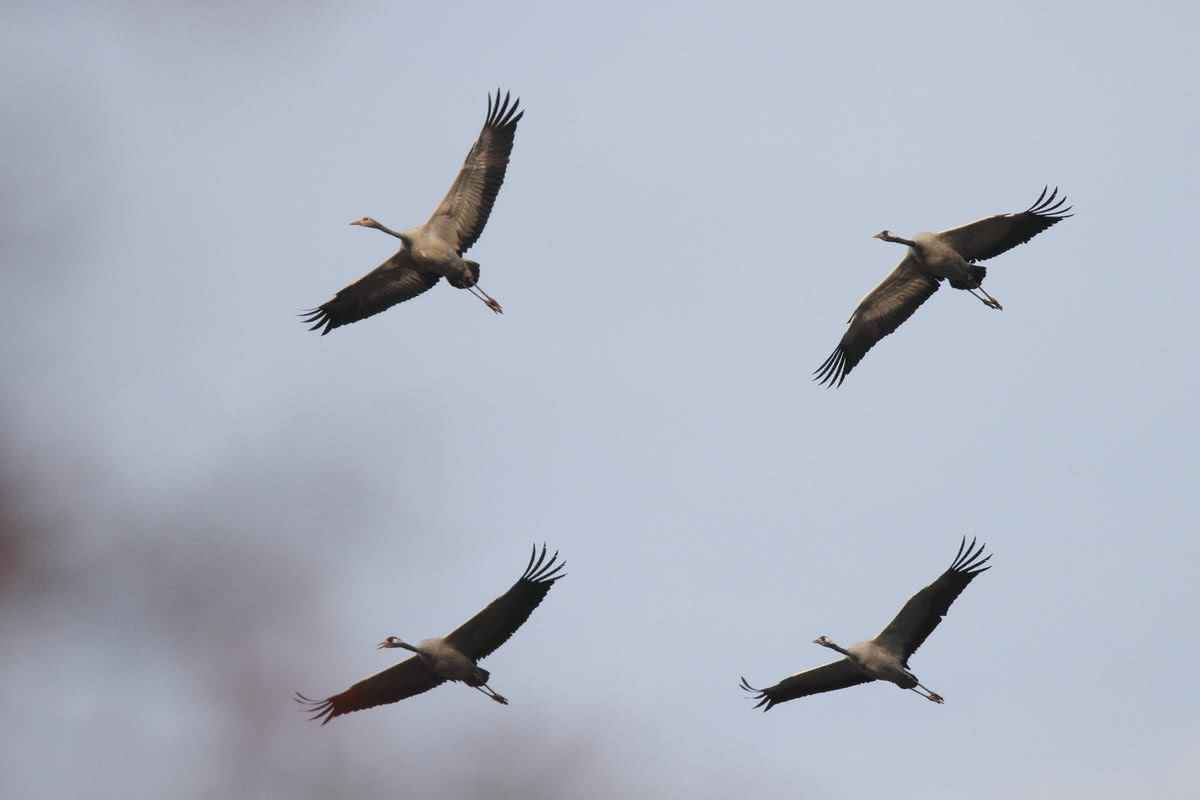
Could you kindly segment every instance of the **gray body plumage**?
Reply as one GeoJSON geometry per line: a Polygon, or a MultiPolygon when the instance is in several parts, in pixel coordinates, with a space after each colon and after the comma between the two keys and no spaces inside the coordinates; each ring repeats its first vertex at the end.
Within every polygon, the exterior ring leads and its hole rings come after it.
{"type": "Polygon", "coordinates": [[[854,666],[873,679],[891,682],[903,689],[910,689],[919,685],[916,676],[908,670],[900,654],[892,651],[878,644],[873,640],[866,640],[854,644],[846,648],[846,655],[854,666]]]}
{"type": "Polygon", "coordinates": [[[463,682],[471,686],[484,686],[490,678],[490,673],[477,665],[474,661],[446,642],[444,638],[439,637],[422,640],[411,648],[431,672],[443,679],[463,682]]]}
{"type": "Polygon", "coordinates": [[[977,268],[952,247],[937,232],[921,232],[914,235],[911,239],[910,251],[925,271],[936,277],[948,279],[952,285],[959,284],[973,288],[977,288],[981,282],[981,276],[977,276],[977,268]]]}

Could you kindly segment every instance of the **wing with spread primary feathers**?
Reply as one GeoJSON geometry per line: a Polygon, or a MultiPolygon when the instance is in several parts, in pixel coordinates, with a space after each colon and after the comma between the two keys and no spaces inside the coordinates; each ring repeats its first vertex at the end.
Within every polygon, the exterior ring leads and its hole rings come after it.
{"type": "Polygon", "coordinates": [[[432,288],[440,280],[438,274],[416,268],[406,248],[401,250],[362,278],[339,291],[333,299],[316,308],[301,312],[302,322],[312,325],[309,330],[321,329],[322,336],[335,328],[361,320],[379,313],[398,303],[408,300],[432,288]]]}
{"type": "Polygon", "coordinates": [[[814,373],[816,380],[829,387],[839,386],[848,374],[877,342],[894,331],[916,311],[938,288],[938,279],[921,269],[915,257],[909,252],[893,271],[862,299],[850,319],[847,329],[835,350],[814,373]]]}
{"type": "Polygon", "coordinates": [[[519,99],[510,105],[510,95],[506,92],[502,102],[498,88],[494,101],[489,95],[488,115],[478,138],[466,158],[454,183],[426,225],[443,240],[455,246],[460,256],[476,242],[484,229],[499,190],[504,180],[517,125],[524,112],[518,112],[519,99]]]}

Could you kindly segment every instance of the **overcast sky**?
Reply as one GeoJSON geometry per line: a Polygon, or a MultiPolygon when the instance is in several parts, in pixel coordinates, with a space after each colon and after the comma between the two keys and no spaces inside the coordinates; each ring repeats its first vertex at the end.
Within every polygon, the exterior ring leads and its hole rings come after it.
{"type": "Polygon", "coordinates": [[[616,1],[582,8],[545,3],[10,4],[0,26],[0,246],[5,335],[0,338],[0,608],[0,793],[7,797],[650,797],[1195,798],[1200,749],[1196,686],[1198,413],[1195,244],[1200,108],[1196,103],[1194,3],[657,3],[616,1]],[[450,184],[499,85],[525,107],[505,185],[472,256],[504,316],[448,285],[322,338],[296,319],[395,252],[392,238],[346,224],[368,214],[397,229],[423,223],[450,184]],[[1076,215],[990,263],[987,284],[1003,313],[945,286],[832,391],[810,382],[859,299],[902,258],[903,248],[869,238],[884,227],[904,236],[1027,207],[1047,183],[1068,195],[1076,215]],[[377,641],[443,635],[509,586],[542,540],[561,552],[569,572],[512,640],[484,662],[507,708],[459,684],[317,727],[297,711],[291,692],[325,697],[396,661],[377,641]],[[754,711],[736,682],[765,685],[830,659],[816,635],[846,644],[878,633],[909,595],[947,568],[963,535],[985,541],[994,558],[910,664],[945,706],[879,683],[754,711]]]}

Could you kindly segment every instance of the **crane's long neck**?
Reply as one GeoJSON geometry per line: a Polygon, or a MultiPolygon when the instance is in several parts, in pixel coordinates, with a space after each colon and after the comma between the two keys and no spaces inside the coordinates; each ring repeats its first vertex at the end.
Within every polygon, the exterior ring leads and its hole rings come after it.
{"type": "Polygon", "coordinates": [[[421,655],[421,652],[417,647],[394,636],[393,635],[379,644],[376,648],[402,648],[421,655]]]}
{"type": "Polygon", "coordinates": [[[910,247],[916,247],[916,243],[914,241],[890,234],[879,236],[885,241],[904,244],[910,247]]]}
{"type": "Polygon", "coordinates": [[[817,642],[822,645],[838,652],[845,656],[853,658],[848,651],[827,638],[824,638],[817,642]]]}
{"type": "Polygon", "coordinates": [[[387,227],[380,223],[376,223],[376,228],[401,240],[406,246],[411,247],[412,245],[412,238],[406,234],[395,231],[387,227]]]}

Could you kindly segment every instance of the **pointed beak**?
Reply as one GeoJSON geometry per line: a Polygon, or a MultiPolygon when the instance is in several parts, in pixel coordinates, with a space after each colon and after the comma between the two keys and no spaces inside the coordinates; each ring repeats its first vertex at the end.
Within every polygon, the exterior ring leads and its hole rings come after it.
{"type": "Polygon", "coordinates": [[[364,223],[360,220],[357,220],[350,222],[349,225],[356,226],[362,226],[363,224],[364,223]]]}
{"type": "Polygon", "coordinates": [[[392,647],[386,639],[385,641],[381,642],[377,645],[376,649],[384,649],[392,647]]]}

